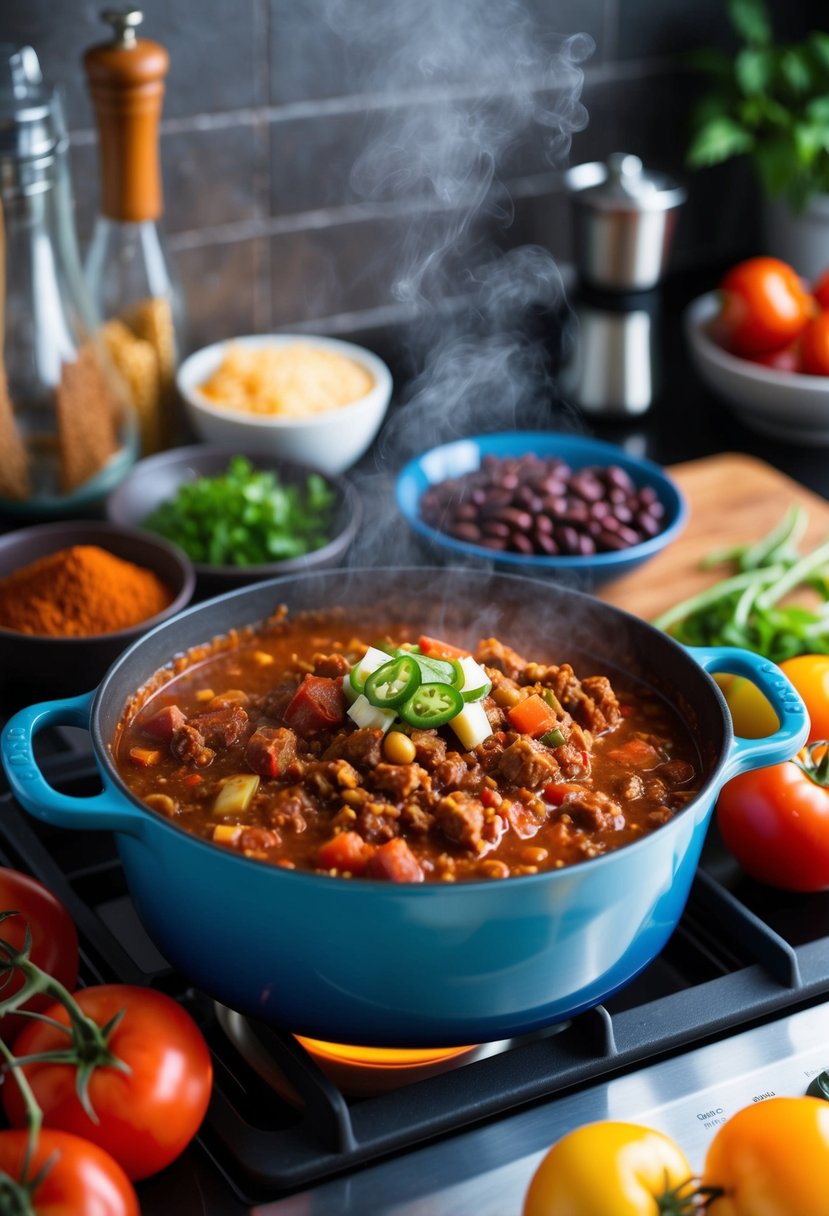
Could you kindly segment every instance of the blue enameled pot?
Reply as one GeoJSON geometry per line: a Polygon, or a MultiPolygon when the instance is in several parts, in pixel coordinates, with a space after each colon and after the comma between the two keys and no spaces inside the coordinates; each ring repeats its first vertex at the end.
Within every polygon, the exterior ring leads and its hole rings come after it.
{"type": "Polygon", "coordinates": [[[16,797],[32,815],[70,830],[113,830],[132,897],[145,927],[169,962],[225,1005],[312,1037],[349,1043],[412,1047],[453,1045],[496,1040],[541,1028],[593,1006],[630,981],[663,948],[684,909],[718,791],[735,774],[791,758],[807,739],[808,720],[802,700],[776,665],[738,649],[686,649],[643,621],[583,594],[545,582],[483,571],[415,568],[326,571],[287,577],[235,591],[186,611],[142,637],[113,664],[97,691],[76,698],[38,703],[13,716],[2,733],[2,759],[16,797]],[[703,776],[702,790],[677,817],[639,842],[574,867],[536,875],[466,884],[404,885],[312,875],[269,866],[198,839],[141,804],[119,779],[109,749],[125,704],[154,673],[191,646],[267,617],[282,602],[293,611],[345,604],[358,621],[361,607],[388,606],[388,615],[469,644],[493,634],[537,661],[571,662],[579,674],[624,672],[646,683],[680,710],[697,744],[703,776]],[[89,728],[105,788],[93,797],[69,797],[48,785],[33,755],[36,733],[59,723],[89,728]],[[726,704],[711,672],[744,674],[760,686],[783,724],[773,735],[757,741],[734,737],[726,704]]]}

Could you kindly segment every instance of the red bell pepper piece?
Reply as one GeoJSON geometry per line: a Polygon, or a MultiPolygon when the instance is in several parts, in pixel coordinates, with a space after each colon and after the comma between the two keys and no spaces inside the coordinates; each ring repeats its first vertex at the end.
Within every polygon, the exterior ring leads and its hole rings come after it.
{"type": "Polygon", "coordinates": [[[441,640],[423,634],[418,640],[418,644],[422,653],[426,656],[448,660],[470,656],[470,651],[462,649],[441,640]]]}

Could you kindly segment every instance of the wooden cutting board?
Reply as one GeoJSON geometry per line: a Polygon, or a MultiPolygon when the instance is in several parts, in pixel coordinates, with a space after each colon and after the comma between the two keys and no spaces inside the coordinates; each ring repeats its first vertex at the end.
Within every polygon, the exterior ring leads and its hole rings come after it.
{"type": "Polygon", "coordinates": [[[801,503],[808,512],[809,526],[799,546],[802,553],[829,537],[829,502],[766,463],[744,454],[726,453],[669,467],[668,471],[686,497],[689,513],[685,530],[665,551],[637,570],[602,589],[599,597],[648,620],[727,575],[728,567],[705,571],[700,569],[701,559],[713,549],[757,541],[773,527],[793,503],[801,503]]]}

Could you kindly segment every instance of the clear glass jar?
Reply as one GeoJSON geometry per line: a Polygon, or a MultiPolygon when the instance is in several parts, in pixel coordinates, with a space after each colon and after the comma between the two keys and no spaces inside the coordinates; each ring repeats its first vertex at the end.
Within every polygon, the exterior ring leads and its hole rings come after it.
{"type": "Polygon", "coordinates": [[[36,54],[32,48],[5,48],[0,53],[0,263],[2,362],[0,369],[0,512],[13,515],[52,516],[74,512],[98,501],[115,486],[135,459],[137,448],[135,418],[123,386],[100,343],[95,316],[84,281],[74,228],[64,122],[58,96],[44,87],[36,54]]]}

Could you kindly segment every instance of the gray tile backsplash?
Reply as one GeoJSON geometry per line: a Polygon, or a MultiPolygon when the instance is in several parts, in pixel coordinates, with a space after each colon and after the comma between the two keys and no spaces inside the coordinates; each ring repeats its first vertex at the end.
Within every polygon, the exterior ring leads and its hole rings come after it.
{"type": "MultiPolygon", "coordinates": [[[[358,329],[400,309],[465,292],[490,249],[539,244],[564,266],[570,255],[569,213],[559,182],[561,168],[622,149],[684,179],[689,188],[672,257],[676,269],[749,253],[755,238],[753,189],[744,165],[688,176],[683,164],[689,110],[697,87],[685,56],[695,46],[732,42],[723,0],[304,0],[147,0],[141,35],[164,44],[171,59],[160,142],[166,205],[164,221],[188,298],[194,344],[232,333],[283,326],[358,329]]],[[[48,79],[64,87],[71,140],[77,224],[82,243],[90,234],[98,197],[97,141],[81,63],[83,50],[104,38],[98,0],[5,0],[0,8],[0,41],[33,44],[48,79]]],[[[811,24],[827,25],[819,0],[772,6],[782,34],[795,37],[811,24]]]]}

